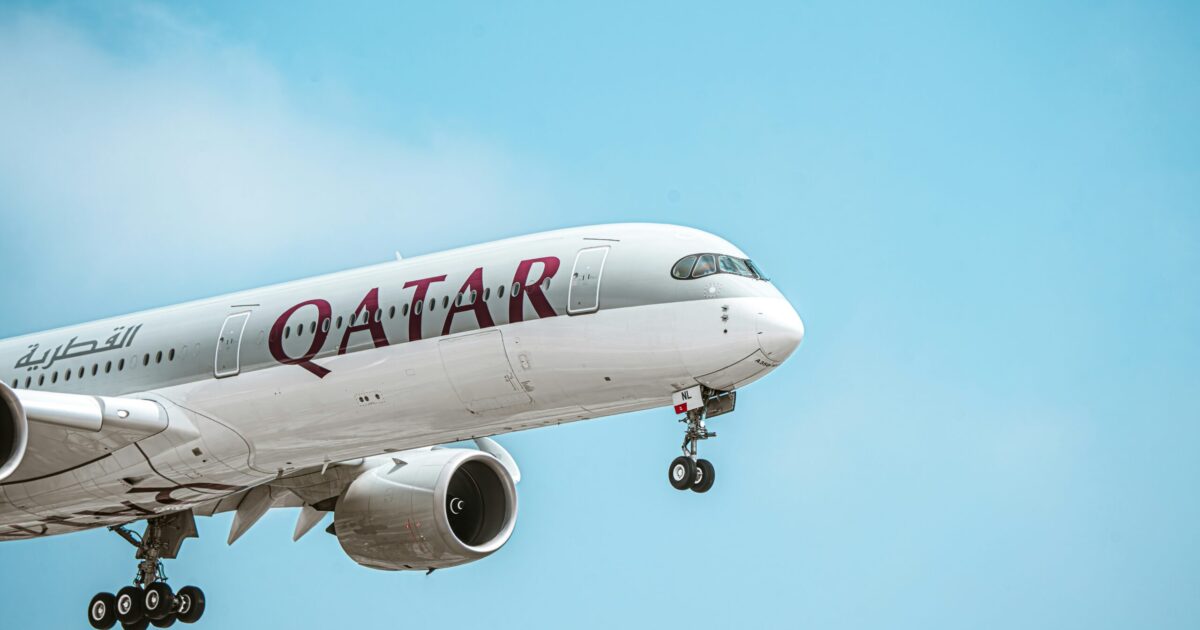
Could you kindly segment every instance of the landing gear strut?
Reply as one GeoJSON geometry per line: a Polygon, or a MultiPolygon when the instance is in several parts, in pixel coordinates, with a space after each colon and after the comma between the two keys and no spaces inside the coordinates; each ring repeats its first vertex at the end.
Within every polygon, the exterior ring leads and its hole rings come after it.
{"type": "Polygon", "coordinates": [[[167,583],[162,560],[175,558],[184,539],[197,536],[192,511],[186,511],[148,519],[144,534],[140,535],[122,525],[109,528],[137,548],[136,558],[140,560],[133,584],[120,589],[117,594],[100,593],[93,597],[88,607],[88,620],[91,626],[100,630],[112,628],[119,622],[124,630],[142,630],[151,625],[162,628],[169,627],[177,622],[194,623],[203,615],[205,604],[204,594],[198,587],[186,586],[175,594],[167,583]]]}
{"type": "Polygon", "coordinates": [[[703,404],[687,411],[685,416],[678,421],[686,424],[684,441],[681,446],[683,455],[673,460],[668,471],[668,479],[672,486],[679,490],[691,490],[698,493],[703,493],[711,489],[715,481],[715,469],[712,463],[705,459],[697,459],[698,445],[700,441],[717,437],[716,433],[708,429],[705,422],[706,417],[713,417],[732,411],[735,405],[736,399],[734,392],[719,392],[706,387],[701,390],[703,404]]]}

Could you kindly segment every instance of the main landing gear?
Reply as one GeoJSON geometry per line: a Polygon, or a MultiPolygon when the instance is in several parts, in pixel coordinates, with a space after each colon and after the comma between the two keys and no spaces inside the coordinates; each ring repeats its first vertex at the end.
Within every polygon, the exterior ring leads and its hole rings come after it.
{"type": "Polygon", "coordinates": [[[715,432],[709,431],[705,423],[705,418],[717,416],[732,411],[735,405],[736,399],[734,392],[719,392],[703,387],[702,394],[704,404],[687,412],[679,421],[686,424],[685,437],[681,447],[683,455],[674,459],[668,470],[668,479],[673,488],[680,490],[691,490],[698,493],[704,493],[711,489],[715,481],[715,469],[712,463],[705,459],[697,459],[698,442],[718,436],[715,432]]]}
{"type": "Polygon", "coordinates": [[[195,586],[185,586],[175,593],[167,583],[161,559],[175,559],[184,538],[196,536],[194,517],[189,511],[148,519],[144,535],[139,535],[123,526],[109,528],[138,548],[136,556],[140,561],[134,583],[121,589],[115,594],[105,592],[95,595],[89,604],[87,614],[90,625],[100,630],[112,628],[119,622],[124,630],[143,630],[152,625],[159,628],[171,627],[177,622],[194,623],[200,619],[205,609],[205,597],[203,592],[195,586]]]}

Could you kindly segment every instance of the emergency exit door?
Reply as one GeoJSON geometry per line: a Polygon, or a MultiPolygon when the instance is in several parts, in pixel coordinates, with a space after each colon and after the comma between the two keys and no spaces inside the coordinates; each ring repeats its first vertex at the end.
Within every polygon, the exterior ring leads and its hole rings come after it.
{"type": "Polygon", "coordinates": [[[569,315],[577,315],[595,312],[599,309],[599,294],[603,268],[610,246],[603,246],[584,249],[578,252],[573,268],[568,295],[568,307],[567,311],[569,315]]]}
{"type": "Polygon", "coordinates": [[[244,329],[250,315],[249,311],[228,316],[221,329],[217,344],[214,372],[215,377],[220,378],[237,375],[240,371],[240,347],[244,329]]]}

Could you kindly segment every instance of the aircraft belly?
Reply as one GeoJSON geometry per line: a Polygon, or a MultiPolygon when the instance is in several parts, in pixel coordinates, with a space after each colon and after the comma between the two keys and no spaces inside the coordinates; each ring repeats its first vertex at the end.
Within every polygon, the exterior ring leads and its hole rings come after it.
{"type": "Polygon", "coordinates": [[[180,405],[232,428],[250,444],[251,464],[256,470],[283,472],[327,461],[338,461],[389,448],[402,448],[408,440],[464,424],[471,415],[460,401],[442,367],[437,339],[386,347],[316,360],[330,371],[322,379],[294,366],[280,366],[241,374],[237,377],[203,382],[163,392],[180,405]]]}

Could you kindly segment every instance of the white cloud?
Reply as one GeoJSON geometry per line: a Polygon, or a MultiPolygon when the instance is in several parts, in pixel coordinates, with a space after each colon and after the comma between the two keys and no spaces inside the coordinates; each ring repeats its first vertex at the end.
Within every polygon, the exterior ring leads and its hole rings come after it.
{"type": "MultiPolygon", "coordinates": [[[[144,274],[149,260],[186,267],[156,270],[166,283],[196,275],[195,265],[235,275],[240,265],[286,261],[285,255],[303,251],[328,265],[359,263],[365,247],[377,261],[386,259],[394,248],[430,241],[436,245],[490,238],[487,230],[513,233],[511,212],[547,206],[530,192],[541,188],[503,152],[485,143],[435,129],[424,130],[428,141],[416,148],[356,127],[352,121],[316,119],[296,104],[284,77],[247,47],[229,42],[154,7],[139,9],[135,37],[123,47],[102,46],[81,29],[59,20],[24,13],[0,21],[0,211],[5,225],[0,263],[27,272],[3,279],[5,294],[40,292],[39,272],[62,283],[64,273],[88,264],[88,277],[110,289],[134,267],[144,274]]],[[[226,283],[198,284],[223,290],[243,286],[226,283]]]]}

